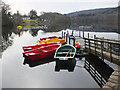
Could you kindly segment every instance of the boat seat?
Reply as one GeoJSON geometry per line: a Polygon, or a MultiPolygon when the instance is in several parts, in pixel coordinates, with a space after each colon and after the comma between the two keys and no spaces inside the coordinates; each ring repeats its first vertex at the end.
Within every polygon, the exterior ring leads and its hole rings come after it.
{"type": "MultiPolygon", "coordinates": [[[[59,52],[56,54],[67,54],[68,52],[59,52]]],[[[74,52],[70,52],[72,54],[74,54],[74,52]]]]}

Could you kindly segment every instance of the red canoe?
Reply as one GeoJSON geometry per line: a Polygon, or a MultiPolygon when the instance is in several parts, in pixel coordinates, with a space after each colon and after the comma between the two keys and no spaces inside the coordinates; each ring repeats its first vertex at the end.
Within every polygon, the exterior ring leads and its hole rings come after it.
{"type": "Polygon", "coordinates": [[[60,37],[52,36],[52,37],[40,38],[40,41],[48,39],[59,38],[57,39],[62,39],[62,37],[60,37]]]}
{"type": "Polygon", "coordinates": [[[61,47],[61,44],[60,44],[56,43],[58,44],[49,45],[42,47],[31,50],[24,52],[23,55],[24,57],[28,57],[29,60],[33,60],[32,61],[41,59],[54,55],[56,50],[60,45],[61,47]]]}
{"type": "Polygon", "coordinates": [[[41,48],[45,46],[53,45],[60,44],[59,42],[55,42],[53,43],[49,43],[37,45],[31,46],[26,46],[22,47],[24,51],[27,51],[32,50],[37,48],[41,48]]]}

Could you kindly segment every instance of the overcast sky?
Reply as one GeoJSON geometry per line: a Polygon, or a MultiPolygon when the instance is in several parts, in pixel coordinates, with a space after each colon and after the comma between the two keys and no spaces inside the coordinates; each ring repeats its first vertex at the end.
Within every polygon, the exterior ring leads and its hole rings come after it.
{"type": "Polygon", "coordinates": [[[32,9],[36,10],[39,16],[41,14],[39,13],[43,11],[46,12],[56,12],[60,13],[65,14],[72,12],[84,10],[99,8],[117,7],[118,5],[119,0],[1,0],[7,4],[9,4],[11,8],[11,12],[13,13],[17,12],[17,10],[22,14],[28,14],[28,12],[32,9]]]}

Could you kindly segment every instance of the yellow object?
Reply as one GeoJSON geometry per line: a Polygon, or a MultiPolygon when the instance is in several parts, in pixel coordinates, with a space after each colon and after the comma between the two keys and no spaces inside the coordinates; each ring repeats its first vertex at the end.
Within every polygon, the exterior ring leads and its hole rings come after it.
{"type": "Polygon", "coordinates": [[[22,26],[17,26],[17,29],[22,29],[22,26]]]}
{"type": "Polygon", "coordinates": [[[52,39],[44,40],[37,42],[37,45],[48,43],[56,42],[60,42],[62,44],[66,43],[65,42],[65,40],[63,39],[54,38],[52,39]]]}

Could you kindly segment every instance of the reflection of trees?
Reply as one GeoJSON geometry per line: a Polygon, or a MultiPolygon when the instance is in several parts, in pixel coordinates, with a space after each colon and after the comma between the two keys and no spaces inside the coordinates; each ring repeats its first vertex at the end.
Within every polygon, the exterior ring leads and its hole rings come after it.
{"type": "Polygon", "coordinates": [[[8,28],[3,28],[2,31],[2,42],[1,46],[2,48],[2,52],[8,48],[8,47],[12,45],[13,41],[13,37],[11,37],[12,33],[11,29],[12,30],[11,28],[7,29],[8,28]]]}
{"type": "Polygon", "coordinates": [[[2,41],[3,42],[2,45],[2,52],[8,48],[10,46],[12,46],[13,42],[13,40],[11,39],[7,39],[7,40],[3,38],[2,41]]]}
{"type": "Polygon", "coordinates": [[[15,33],[13,34],[17,35],[21,36],[23,31],[17,30],[16,28],[12,28],[8,27],[10,28],[4,28],[3,26],[2,31],[2,43],[0,43],[1,48],[1,52],[5,51],[9,46],[12,46],[14,37],[12,34],[15,33]]]}
{"type": "Polygon", "coordinates": [[[32,29],[28,32],[34,37],[38,35],[38,30],[34,29],[32,31],[32,29]]]}
{"type": "Polygon", "coordinates": [[[47,32],[57,32],[62,30],[66,30],[69,26],[68,24],[64,24],[60,23],[56,25],[51,25],[48,27],[49,28],[43,31],[47,32]]]}

